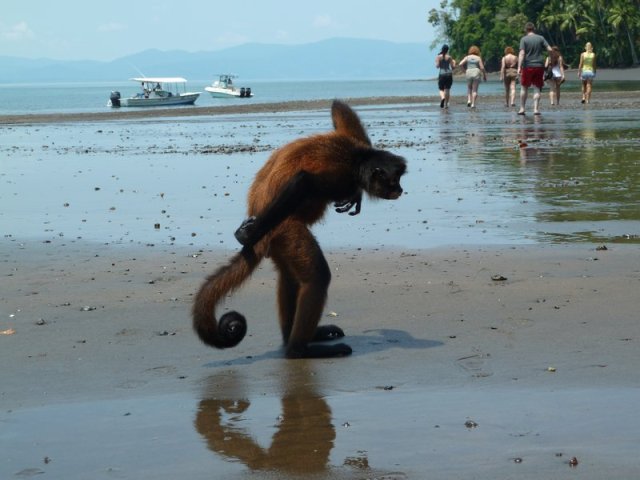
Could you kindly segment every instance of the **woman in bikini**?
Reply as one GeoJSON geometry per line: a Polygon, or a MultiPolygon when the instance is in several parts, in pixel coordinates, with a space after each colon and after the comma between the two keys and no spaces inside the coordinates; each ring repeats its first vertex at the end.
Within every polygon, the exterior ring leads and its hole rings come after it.
{"type": "Polygon", "coordinates": [[[512,47],[506,47],[501,61],[500,80],[503,81],[505,89],[505,99],[506,107],[515,106],[516,86],[517,76],[518,78],[517,67],[518,59],[512,47]]]}

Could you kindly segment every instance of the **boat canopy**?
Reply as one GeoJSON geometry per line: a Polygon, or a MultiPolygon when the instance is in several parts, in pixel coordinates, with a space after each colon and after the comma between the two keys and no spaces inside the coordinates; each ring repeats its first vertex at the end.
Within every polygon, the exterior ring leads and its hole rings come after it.
{"type": "Polygon", "coordinates": [[[137,82],[158,83],[185,83],[188,81],[184,78],[180,77],[140,77],[138,78],[133,78],[129,79],[137,82]]]}

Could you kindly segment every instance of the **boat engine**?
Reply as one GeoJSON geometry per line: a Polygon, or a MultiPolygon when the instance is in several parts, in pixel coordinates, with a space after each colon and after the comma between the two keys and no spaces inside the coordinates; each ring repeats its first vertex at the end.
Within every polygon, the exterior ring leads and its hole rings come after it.
{"type": "Polygon", "coordinates": [[[252,88],[248,87],[245,90],[245,96],[247,97],[251,97],[251,89],[252,88]]]}
{"type": "Polygon", "coordinates": [[[120,98],[121,100],[121,95],[119,91],[112,91],[110,97],[111,106],[114,107],[120,107],[121,105],[120,98]]]}
{"type": "Polygon", "coordinates": [[[245,87],[241,87],[240,92],[240,97],[244,97],[246,96],[246,92],[245,87]]]}

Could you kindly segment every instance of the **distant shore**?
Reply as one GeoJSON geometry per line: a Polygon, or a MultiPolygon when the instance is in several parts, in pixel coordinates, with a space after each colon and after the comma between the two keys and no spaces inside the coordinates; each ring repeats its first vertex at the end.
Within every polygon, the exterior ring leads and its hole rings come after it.
{"type": "MultiPolygon", "coordinates": [[[[328,110],[333,99],[294,101],[267,103],[253,102],[241,105],[165,108],[143,109],[139,110],[115,109],[100,112],[20,114],[16,115],[0,115],[0,125],[83,122],[97,122],[176,117],[193,117],[240,114],[258,114],[316,110],[328,110]]],[[[637,108],[640,104],[636,91],[616,92],[616,103],[612,103],[610,97],[598,97],[599,93],[606,92],[607,84],[597,84],[598,81],[614,82],[640,81],[640,68],[631,68],[627,69],[599,69],[594,89],[594,97],[591,108],[617,108],[621,105],[637,108]]],[[[437,87],[434,86],[432,95],[416,96],[384,96],[378,97],[344,98],[351,106],[402,105],[415,105],[427,103],[438,103],[437,87]]],[[[503,95],[485,95],[480,87],[480,94],[484,103],[496,103],[500,106],[503,95]]],[[[577,70],[567,70],[567,80],[577,80],[577,70]]],[[[489,81],[499,81],[497,72],[489,75],[489,81]]],[[[423,80],[428,83],[433,80],[423,80]]]]}

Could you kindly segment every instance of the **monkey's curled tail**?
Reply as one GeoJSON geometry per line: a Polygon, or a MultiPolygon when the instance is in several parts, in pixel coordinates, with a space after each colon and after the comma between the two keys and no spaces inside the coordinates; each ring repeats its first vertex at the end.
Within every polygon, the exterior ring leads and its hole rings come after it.
{"type": "Polygon", "coordinates": [[[227,312],[217,321],[215,315],[215,307],[227,294],[236,290],[247,280],[263,258],[263,254],[254,252],[251,248],[245,248],[233,257],[228,264],[221,267],[206,279],[196,296],[192,310],[193,326],[200,339],[206,344],[220,349],[234,347],[244,338],[247,328],[245,317],[236,311],[227,312]]]}

